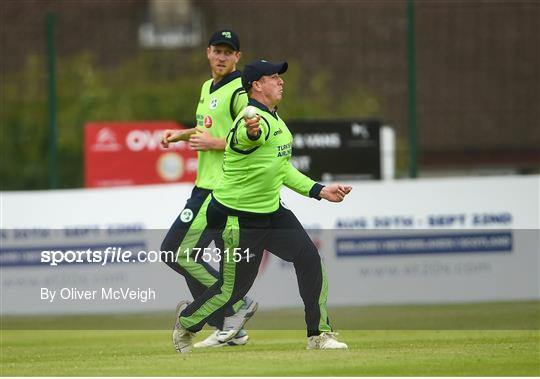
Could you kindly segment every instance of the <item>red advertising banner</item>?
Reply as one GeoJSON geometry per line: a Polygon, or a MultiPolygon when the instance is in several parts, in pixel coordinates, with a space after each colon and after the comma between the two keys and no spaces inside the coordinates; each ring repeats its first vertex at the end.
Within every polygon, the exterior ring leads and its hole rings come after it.
{"type": "Polygon", "coordinates": [[[103,187],[180,182],[194,182],[197,170],[197,153],[189,147],[186,142],[170,144],[168,149],[163,149],[160,145],[161,135],[165,129],[180,129],[185,127],[175,122],[169,121],[149,121],[147,122],[93,122],[85,125],[85,187],[103,187]]]}

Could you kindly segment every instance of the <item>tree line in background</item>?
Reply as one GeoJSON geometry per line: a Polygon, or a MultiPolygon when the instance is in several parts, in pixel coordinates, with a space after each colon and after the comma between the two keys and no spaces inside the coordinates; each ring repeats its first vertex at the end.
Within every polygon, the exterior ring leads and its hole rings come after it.
{"type": "MultiPolygon", "coordinates": [[[[57,143],[59,188],[78,188],[84,185],[84,124],[90,121],[176,120],[190,126],[194,124],[195,112],[202,82],[210,77],[205,55],[199,52],[190,54],[180,72],[171,72],[169,62],[177,58],[177,52],[169,51],[140,52],[134,59],[114,68],[98,67],[92,54],[86,53],[59,59],[57,65],[57,143]]],[[[2,127],[0,173],[2,190],[31,190],[48,188],[48,144],[47,81],[44,56],[31,56],[19,71],[5,74],[1,84],[1,99],[0,120],[2,127]]],[[[285,120],[300,119],[341,119],[379,117],[385,113],[384,104],[380,96],[367,88],[357,87],[353,93],[330,94],[327,89],[333,78],[324,72],[311,75],[301,70],[300,64],[290,63],[290,69],[285,75],[285,97],[279,113],[285,120]]],[[[402,141],[398,139],[398,152],[403,150],[402,141]]],[[[251,59],[243,58],[240,67],[251,59]]],[[[406,169],[400,165],[398,171],[406,169]]]]}

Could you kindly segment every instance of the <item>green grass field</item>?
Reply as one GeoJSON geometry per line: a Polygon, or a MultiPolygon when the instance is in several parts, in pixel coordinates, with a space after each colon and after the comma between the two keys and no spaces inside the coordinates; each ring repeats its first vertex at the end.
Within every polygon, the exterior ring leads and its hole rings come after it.
{"type": "MultiPolygon", "coordinates": [[[[178,355],[172,347],[170,329],[164,330],[159,327],[167,321],[170,325],[173,319],[162,314],[131,315],[108,317],[101,316],[53,317],[3,317],[2,322],[1,347],[1,376],[362,376],[540,376],[540,333],[538,329],[540,303],[534,302],[454,305],[436,305],[339,308],[331,309],[335,325],[340,327],[340,339],[350,344],[348,351],[307,351],[300,310],[259,312],[249,324],[251,340],[247,346],[198,349],[189,354],[178,355]],[[264,323],[270,327],[279,325],[290,330],[262,330],[264,323]],[[67,326],[83,328],[87,330],[56,330],[67,326]],[[32,325],[52,330],[28,330],[32,325]],[[152,325],[154,330],[141,330],[141,325],[152,325]],[[110,330],[89,330],[101,326],[110,330]]],[[[197,339],[203,339],[210,331],[204,330],[197,339]]]]}

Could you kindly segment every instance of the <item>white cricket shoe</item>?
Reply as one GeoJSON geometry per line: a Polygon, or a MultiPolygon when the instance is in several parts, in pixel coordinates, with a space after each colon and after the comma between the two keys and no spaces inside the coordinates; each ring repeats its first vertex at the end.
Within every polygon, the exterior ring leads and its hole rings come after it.
{"type": "Polygon", "coordinates": [[[308,337],[307,349],[348,349],[347,344],[338,341],[335,333],[329,332],[324,332],[320,334],[321,335],[308,337]]]}
{"type": "Polygon", "coordinates": [[[189,305],[190,301],[185,300],[179,302],[176,308],[176,316],[175,323],[173,329],[172,341],[176,351],[179,353],[186,353],[192,351],[192,339],[195,333],[189,331],[183,328],[179,320],[181,312],[189,305]]]}
{"type": "Polygon", "coordinates": [[[247,344],[249,337],[245,329],[241,329],[236,335],[235,337],[230,340],[226,342],[221,342],[218,338],[218,336],[221,331],[217,330],[204,340],[200,342],[194,344],[194,348],[216,347],[231,346],[238,346],[247,344]]]}
{"type": "Polygon", "coordinates": [[[251,318],[258,308],[258,303],[247,297],[244,298],[244,303],[240,309],[233,315],[228,317],[225,317],[224,321],[223,330],[219,332],[216,336],[218,340],[222,342],[226,342],[234,338],[243,328],[247,321],[251,318]]]}

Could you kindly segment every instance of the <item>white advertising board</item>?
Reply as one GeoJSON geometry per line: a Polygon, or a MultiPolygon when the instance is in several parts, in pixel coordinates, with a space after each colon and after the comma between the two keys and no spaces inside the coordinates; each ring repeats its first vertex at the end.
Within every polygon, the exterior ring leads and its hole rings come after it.
{"type": "MultiPolygon", "coordinates": [[[[304,198],[288,190],[283,191],[282,198],[306,227],[319,248],[328,272],[330,305],[465,302],[474,301],[540,299],[539,255],[540,176],[469,178],[383,182],[355,182],[353,191],[343,203],[336,204],[304,198]]],[[[85,313],[108,313],[171,309],[180,298],[190,298],[185,281],[162,263],[69,264],[54,266],[41,262],[42,252],[61,247],[75,249],[90,246],[104,250],[111,244],[135,251],[157,251],[167,229],[182,209],[191,189],[189,185],[161,185],[128,188],[1,193],[2,245],[0,249],[3,314],[85,313]]],[[[266,309],[301,305],[293,266],[269,254],[262,264],[259,276],[250,293],[266,309]]]]}

